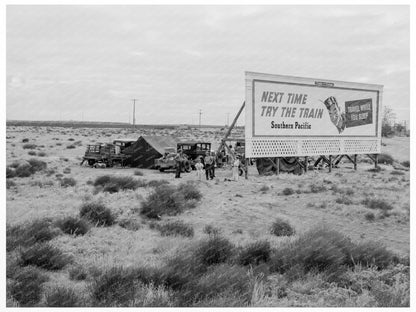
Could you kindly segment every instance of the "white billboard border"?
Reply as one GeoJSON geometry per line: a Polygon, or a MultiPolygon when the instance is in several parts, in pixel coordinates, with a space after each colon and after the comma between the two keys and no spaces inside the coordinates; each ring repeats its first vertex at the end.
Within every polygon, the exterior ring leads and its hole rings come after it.
{"type": "Polygon", "coordinates": [[[269,74],[253,72],[245,72],[246,111],[251,109],[250,115],[246,113],[246,128],[245,132],[246,148],[246,157],[258,158],[277,157],[296,157],[324,155],[363,154],[376,154],[380,153],[381,145],[381,113],[382,107],[383,85],[358,83],[324,79],[269,74]],[[295,136],[262,135],[258,136],[254,135],[254,81],[262,81],[274,83],[281,83],[284,79],[284,83],[310,86],[315,87],[325,87],[329,89],[344,89],[377,92],[376,135],[372,136],[365,135],[361,136],[356,135],[352,136],[335,136],[331,135],[325,136],[295,136]],[[266,141],[278,143],[287,141],[296,140],[298,138],[298,146],[302,143],[308,142],[330,140],[337,140],[342,148],[340,152],[334,152],[328,153],[324,152],[308,153],[301,153],[298,151],[290,155],[279,153],[270,153],[266,155],[253,155],[253,143],[256,142],[266,141]],[[345,152],[344,147],[344,141],[350,141],[355,140],[369,143],[369,149],[365,151],[353,151],[345,152]],[[376,149],[370,150],[370,145],[377,141],[377,145],[376,149]],[[252,122],[249,130],[247,122],[252,122]]]}

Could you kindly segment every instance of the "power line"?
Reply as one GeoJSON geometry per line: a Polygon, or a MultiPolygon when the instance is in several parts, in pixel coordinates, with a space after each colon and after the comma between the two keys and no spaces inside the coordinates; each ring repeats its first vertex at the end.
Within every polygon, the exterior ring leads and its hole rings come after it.
{"type": "Polygon", "coordinates": [[[200,108],[199,113],[199,128],[201,128],[201,119],[202,111],[200,108]]]}

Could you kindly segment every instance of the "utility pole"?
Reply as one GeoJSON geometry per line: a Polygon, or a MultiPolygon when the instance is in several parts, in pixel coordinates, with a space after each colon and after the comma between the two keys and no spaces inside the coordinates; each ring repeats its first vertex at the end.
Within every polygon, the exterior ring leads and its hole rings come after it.
{"type": "Polygon", "coordinates": [[[133,128],[135,128],[135,103],[137,99],[132,99],[133,103],[133,128]]]}
{"type": "Polygon", "coordinates": [[[201,119],[202,111],[200,108],[199,115],[199,128],[201,128],[201,119]]]}

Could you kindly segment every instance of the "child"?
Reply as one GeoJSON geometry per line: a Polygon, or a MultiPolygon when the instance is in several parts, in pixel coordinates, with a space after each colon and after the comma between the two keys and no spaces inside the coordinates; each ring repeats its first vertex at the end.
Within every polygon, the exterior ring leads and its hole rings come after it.
{"type": "Polygon", "coordinates": [[[203,173],[204,173],[203,169],[204,167],[202,163],[201,164],[201,159],[199,158],[197,158],[195,166],[197,175],[197,179],[200,181],[202,181],[203,177],[203,173]]]}
{"type": "Polygon", "coordinates": [[[233,178],[234,181],[238,181],[239,173],[240,160],[240,156],[237,156],[234,161],[233,164],[232,170],[233,178]]]}

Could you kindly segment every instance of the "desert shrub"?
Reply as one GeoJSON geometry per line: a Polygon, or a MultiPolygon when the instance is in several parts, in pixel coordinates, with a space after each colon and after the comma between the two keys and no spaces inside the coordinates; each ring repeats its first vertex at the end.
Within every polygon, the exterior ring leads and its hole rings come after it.
{"type": "Polygon", "coordinates": [[[135,170],[134,173],[134,175],[139,176],[143,176],[144,175],[142,171],[140,170],[135,170]]]}
{"type": "Polygon", "coordinates": [[[57,221],[56,224],[64,233],[77,236],[86,234],[89,230],[90,229],[90,225],[83,219],[77,217],[73,217],[69,216],[57,221]]]}
{"type": "Polygon", "coordinates": [[[28,143],[23,145],[23,149],[34,149],[38,146],[35,144],[28,143]]]}
{"type": "Polygon", "coordinates": [[[104,185],[111,181],[112,176],[108,175],[105,175],[97,177],[93,183],[94,186],[100,186],[104,187],[104,185]]]}
{"type": "Polygon", "coordinates": [[[393,209],[393,206],[383,199],[374,198],[370,198],[366,197],[362,202],[367,208],[374,209],[379,209],[383,211],[388,211],[393,209]]]}
{"type": "Polygon", "coordinates": [[[375,217],[374,213],[370,212],[368,212],[364,215],[366,220],[369,221],[374,221],[375,219],[375,217]]]}
{"type": "Polygon", "coordinates": [[[80,306],[80,299],[77,295],[73,289],[61,286],[48,290],[45,295],[45,303],[47,307],[75,307],[80,306]]]}
{"type": "Polygon", "coordinates": [[[185,289],[180,292],[180,301],[179,305],[184,306],[191,306],[198,302],[203,300],[216,298],[219,296],[233,296],[234,298],[238,298],[242,306],[247,305],[251,297],[252,289],[252,284],[246,270],[242,267],[234,265],[234,266],[227,264],[221,264],[210,267],[204,275],[188,284],[185,289]]]}
{"type": "Polygon", "coordinates": [[[295,191],[291,188],[285,188],[285,190],[284,188],[282,192],[283,194],[284,195],[291,195],[295,193],[295,191]]]}
{"type": "Polygon", "coordinates": [[[9,189],[12,187],[15,187],[16,185],[16,184],[13,180],[9,179],[6,179],[6,188],[9,189]]]}
{"type": "Polygon", "coordinates": [[[321,185],[311,184],[310,187],[310,191],[313,193],[317,193],[324,192],[328,189],[323,185],[321,185]]]}
{"type": "Polygon", "coordinates": [[[374,167],[376,168],[371,168],[366,171],[370,172],[374,172],[376,173],[386,170],[384,169],[379,166],[374,167]]]}
{"type": "Polygon", "coordinates": [[[379,269],[385,269],[389,265],[398,261],[397,256],[385,248],[385,246],[379,242],[366,241],[356,244],[352,247],[350,253],[350,257],[348,260],[348,264],[352,265],[359,264],[363,266],[370,267],[376,267],[379,269]]]}
{"type": "Polygon", "coordinates": [[[69,138],[68,141],[75,141],[75,139],[73,138],[69,138]]]}
{"type": "Polygon", "coordinates": [[[290,236],[295,234],[295,231],[293,227],[286,221],[282,219],[278,218],[277,218],[273,223],[270,230],[270,233],[277,236],[290,236]]]}
{"type": "Polygon", "coordinates": [[[45,242],[50,240],[60,234],[58,229],[58,231],[54,228],[52,223],[50,219],[38,219],[40,220],[35,220],[30,223],[12,226],[6,225],[6,250],[9,251],[15,250],[14,249],[19,246],[30,246],[36,243],[45,242]]]}
{"type": "Polygon", "coordinates": [[[32,150],[30,150],[29,152],[28,150],[28,155],[33,156],[37,155],[36,154],[36,152],[32,150]]]}
{"type": "Polygon", "coordinates": [[[404,175],[406,174],[402,171],[394,170],[389,173],[392,175],[404,175]]]}
{"type": "Polygon", "coordinates": [[[41,298],[42,290],[42,284],[48,280],[48,277],[37,268],[35,267],[24,267],[16,273],[13,277],[13,281],[10,285],[10,289],[8,289],[15,300],[17,300],[21,306],[32,307],[38,303],[41,298]]]}
{"type": "Polygon", "coordinates": [[[98,187],[102,187],[103,191],[113,193],[117,192],[121,190],[128,190],[126,189],[134,190],[138,188],[141,184],[141,182],[129,176],[117,176],[105,175],[96,178],[93,185],[98,189],[98,187]]]}
{"type": "Polygon", "coordinates": [[[341,196],[343,197],[340,197],[336,199],[336,203],[341,204],[349,205],[353,204],[353,202],[350,198],[346,196],[341,196]]]}
{"type": "Polygon", "coordinates": [[[206,225],[203,230],[204,233],[210,235],[219,235],[220,233],[220,229],[215,227],[212,225],[206,225]]]}
{"type": "Polygon", "coordinates": [[[410,168],[410,161],[405,161],[401,162],[401,165],[405,167],[410,168]]]}
{"type": "Polygon", "coordinates": [[[86,269],[79,265],[74,265],[76,266],[72,266],[69,270],[69,276],[70,280],[74,280],[78,281],[87,279],[88,275],[88,273],[86,269]]]}
{"type": "Polygon", "coordinates": [[[158,224],[156,225],[156,229],[160,232],[162,236],[176,236],[193,237],[194,233],[194,231],[193,227],[189,224],[184,223],[184,222],[179,220],[179,221],[168,222],[164,224],[158,224]]]}
{"type": "Polygon", "coordinates": [[[392,163],[393,165],[394,160],[392,156],[388,154],[382,153],[378,155],[378,163],[387,164],[391,165],[392,163]]]}
{"type": "Polygon", "coordinates": [[[162,185],[166,185],[169,184],[169,181],[165,180],[161,179],[163,180],[152,180],[146,183],[146,186],[151,187],[157,187],[162,185]]]}
{"type": "Polygon", "coordinates": [[[30,141],[29,140],[28,138],[24,138],[23,140],[22,138],[22,143],[26,143],[30,141]]]}
{"type": "Polygon", "coordinates": [[[30,164],[32,173],[33,173],[44,170],[47,168],[47,164],[43,161],[33,158],[31,159],[29,159],[28,162],[30,164]]]}
{"type": "Polygon", "coordinates": [[[115,218],[110,209],[103,204],[96,202],[87,202],[82,205],[80,209],[80,216],[88,220],[97,226],[109,226],[115,223],[115,218]]]}
{"type": "Polygon", "coordinates": [[[16,172],[14,168],[13,169],[9,167],[6,167],[6,178],[12,178],[16,176],[16,172]]]}
{"type": "Polygon", "coordinates": [[[46,153],[42,151],[40,152],[39,153],[38,151],[37,156],[41,157],[45,157],[46,155],[46,153]]]}
{"type": "Polygon", "coordinates": [[[178,197],[175,193],[176,189],[172,186],[168,185],[162,185],[155,188],[155,189],[142,204],[140,211],[140,213],[144,215],[149,218],[160,218],[160,216],[164,214],[171,215],[175,215],[182,212],[185,207],[183,202],[178,197]]]}
{"type": "Polygon", "coordinates": [[[225,262],[230,259],[233,254],[234,249],[234,245],[229,241],[225,238],[218,236],[210,236],[207,240],[203,240],[199,242],[195,249],[195,255],[199,261],[203,264],[208,266],[211,265],[225,262]]]}
{"type": "Polygon", "coordinates": [[[202,197],[202,193],[201,193],[193,182],[188,182],[184,183],[180,183],[176,191],[182,194],[185,200],[200,200],[202,197]]]}
{"type": "Polygon", "coordinates": [[[76,146],[72,144],[70,145],[69,145],[65,148],[70,149],[75,149],[76,147],[76,146]]]}
{"type": "Polygon", "coordinates": [[[133,219],[126,219],[128,218],[120,220],[117,223],[122,227],[129,230],[134,231],[136,231],[140,229],[141,227],[140,223],[137,220],[133,219]]]}
{"type": "Polygon", "coordinates": [[[207,266],[202,263],[201,259],[196,256],[194,250],[188,249],[171,257],[167,259],[166,264],[158,271],[152,270],[152,282],[156,284],[161,283],[166,286],[174,290],[179,290],[183,289],[186,285],[197,278],[201,275],[207,270],[207,266]]]}
{"type": "Polygon", "coordinates": [[[71,168],[67,167],[63,169],[63,173],[66,174],[70,174],[71,172],[71,168]]]}
{"type": "Polygon", "coordinates": [[[276,251],[272,257],[272,261],[271,270],[283,273],[293,269],[300,271],[302,275],[312,270],[324,271],[338,268],[347,262],[348,254],[352,243],[347,237],[335,231],[322,227],[317,227],[305,233],[292,243],[276,251]]]}
{"type": "Polygon", "coordinates": [[[53,246],[48,243],[39,243],[41,244],[36,244],[26,249],[21,251],[22,266],[27,266],[32,265],[49,270],[60,270],[68,264],[73,260],[68,256],[63,254],[61,250],[53,246]]]}
{"type": "Polygon", "coordinates": [[[241,249],[238,255],[237,259],[237,263],[244,266],[251,264],[252,265],[257,265],[263,262],[268,262],[270,259],[271,249],[269,241],[257,241],[246,246],[241,249]]]}
{"type": "Polygon", "coordinates": [[[71,177],[66,177],[61,180],[60,179],[60,183],[61,187],[72,187],[76,185],[77,183],[75,179],[71,177]]]}
{"type": "Polygon", "coordinates": [[[266,192],[270,190],[270,187],[266,185],[262,185],[264,186],[260,187],[259,191],[262,192],[266,192]]]}
{"type": "Polygon", "coordinates": [[[135,282],[135,277],[131,269],[127,269],[122,267],[113,267],[103,273],[95,278],[91,286],[91,295],[95,305],[108,307],[111,306],[126,306],[130,301],[134,300],[135,291],[137,286],[135,282]]]}

